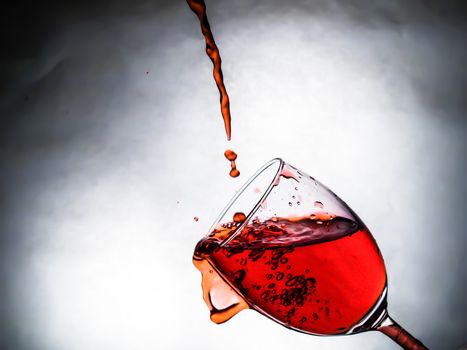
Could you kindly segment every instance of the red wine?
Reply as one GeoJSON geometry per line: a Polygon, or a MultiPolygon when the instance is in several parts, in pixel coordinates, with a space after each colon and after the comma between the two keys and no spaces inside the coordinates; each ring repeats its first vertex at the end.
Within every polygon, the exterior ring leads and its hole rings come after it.
{"type": "Polygon", "coordinates": [[[211,318],[216,322],[224,322],[244,308],[251,307],[289,328],[313,334],[336,334],[345,333],[368,313],[381,295],[386,285],[386,273],[382,256],[370,232],[362,225],[348,219],[331,215],[302,218],[273,218],[264,222],[253,221],[244,227],[232,239],[230,235],[246,219],[237,213],[237,220],[217,228],[197,245],[194,256],[195,265],[205,274],[210,272],[223,280],[219,284],[224,288],[218,289],[208,283],[203,283],[205,297],[211,309],[211,318]],[[221,303],[222,309],[213,306],[221,303]]]}
{"type": "MultiPolygon", "coordinates": [[[[206,12],[206,6],[204,0],[187,0],[187,2],[192,11],[196,14],[200,22],[202,32],[204,36],[206,44],[206,53],[213,63],[213,75],[220,94],[221,111],[228,140],[231,140],[231,118],[229,97],[224,83],[221,65],[221,59],[219,50],[215,42],[208,20],[206,12]]],[[[235,160],[237,156],[235,152],[227,149],[224,154],[227,159],[231,162],[231,169],[229,175],[232,177],[237,177],[241,174],[236,167],[235,160]]]]}
{"type": "Polygon", "coordinates": [[[231,121],[229,97],[223,80],[223,75],[221,67],[221,59],[219,51],[214,39],[208,20],[206,12],[206,6],[204,0],[187,0],[187,2],[192,11],[196,14],[200,22],[201,30],[206,42],[206,53],[213,63],[213,75],[220,94],[221,111],[228,140],[231,140],[231,121]]]}
{"type": "Polygon", "coordinates": [[[226,159],[230,161],[231,165],[231,169],[229,175],[232,177],[238,177],[240,174],[239,170],[237,169],[235,159],[236,161],[237,155],[234,151],[230,150],[226,150],[223,155],[227,158],[226,159]]]}

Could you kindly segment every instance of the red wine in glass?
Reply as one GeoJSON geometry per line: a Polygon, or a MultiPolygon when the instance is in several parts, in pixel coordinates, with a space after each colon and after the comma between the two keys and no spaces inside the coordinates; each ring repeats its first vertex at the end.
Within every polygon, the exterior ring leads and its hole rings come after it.
{"type": "Polygon", "coordinates": [[[427,349],[424,345],[409,334],[389,317],[386,310],[387,281],[384,260],[372,235],[355,213],[331,191],[311,177],[279,159],[275,159],[264,166],[245,184],[216,221],[208,235],[200,241],[196,247],[193,259],[195,265],[203,274],[203,296],[211,312],[211,319],[217,323],[225,322],[241,310],[251,308],[290,329],[314,335],[336,335],[351,334],[372,330],[382,331],[406,349],[427,349]]]}

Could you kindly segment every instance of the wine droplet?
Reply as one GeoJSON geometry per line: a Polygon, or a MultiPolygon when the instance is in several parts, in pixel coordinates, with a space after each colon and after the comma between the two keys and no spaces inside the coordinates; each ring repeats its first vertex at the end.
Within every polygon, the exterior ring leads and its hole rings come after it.
{"type": "Polygon", "coordinates": [[[225,158],[230,161],[231,165],[231,169],[229,175],[232,177],[237,177],[240,175],[240,171],[236,168],[236,164],[235,161],[237,158],[237,154],[232,150],[227,149],[224,153],[225,158]]]}
{"type": "Polygon", "coordinates": [[[240,174],[240,173],[237,169],[233,168],[235,169],[232,169],[229,173],[230,176],[236,178],[234,177],[238,177],[240,174]]]}
{"type": "Polygon", "coordinates": [[[315,201],[314,204],[314,206],[320,208],[324,208],[324,207],[323,203],[319,201],[315,201]]]}
{"type": "Polygon", "coordinates": [[[195,223],[196,222],[200,221],[199,220],[199,219],[196,215],[194,218],[195,223]]]}
{"type": "Polygon", "coordinates": [[[233,216],[233,221],[237,223],[241,223],[245,221],[246,219],[246,217],[244,213],[240,212],[236,212],[233,216]]]}
{"type": "Polygon", "coordinates": [[[224,156],[230,161],[235,161],[237,157],[237,154],[232,150],[227,149],[224,153],[224,156]]]}

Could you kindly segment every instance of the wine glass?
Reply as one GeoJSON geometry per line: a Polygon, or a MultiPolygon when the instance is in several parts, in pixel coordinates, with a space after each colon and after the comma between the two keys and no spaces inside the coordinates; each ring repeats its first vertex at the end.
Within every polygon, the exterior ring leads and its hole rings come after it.
{"type": "Polygon", "coordinates": [[[193,258],[194,265],[202,272],[203,297],[211,312],[211,319],[217,323],[225,322],[243,309],[251,308],[290,329],[314,335],[346,335],[375,330],[381,331],[405,349],[427,349],[424,345],[389,317],[387,310],[387,277],[383,258],[372,235],[357,215],[334,193],[312,177],[280,159],[276,158],[267,163],[251,177],[228,204],[204,238],[197,244],[193,258]]]}

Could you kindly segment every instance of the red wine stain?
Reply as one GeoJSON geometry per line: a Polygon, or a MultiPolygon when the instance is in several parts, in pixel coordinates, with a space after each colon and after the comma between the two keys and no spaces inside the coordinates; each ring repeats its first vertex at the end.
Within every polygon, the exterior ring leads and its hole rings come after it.
{"type": "Polygon", "coordinates": [[[298,182],[299,181],[296,176],[296,174],[289,169],[285,167],[282,171],[281,170],[280,176],[285,178],[288,179],[292,179],[298,182]]]}
{"type": "MultiPolygon", "coordinates": [[[[213,63],[214,68],[213,73],[214,79],[218,88],[220,95],[221,112],[224,120],[224,124],[228,140],[231,140],[231,120],[229,99],[223,79],[223,75],[221,67],[221,59],[219,51],[214,39],[208,20],[206,12],[206,6],[204,0],[187,0],[187,2],[192,11],[196,14],[200,22],[201,30],[206,42],[206,53],[213,63]]],[[[231,171],[231,176],[235,177],[240,174],[234,175],[233,176],[231,171]]]]}
{"type": "Polygon", "coordinates": [[[226,159],[230,161],[231,165],[231,169],[229,175],[232,177],[238,177],[240,174],[239,170],[236,167],[236,163],[235,161],[237,157],[237,155],[233,150],[229,150],[229,149],[224,152],[224,157],[225,155],[226,159]]]}
{"type": "Polygon", "coordinates": [[[287,167],[284,167],[276,178],[276,179],[273,184],[273,186],[278,186],[280,182],[281,178],[288,179],[292,179],[298,182],[299,182],[299,180],[294,172],[295,171],[293,171],[287,167]]]}
{"type": "Polygon", "coordinates": [[[199,220],[199,219],[196,215],[194,218],[195,223],[196,222],[200,221],[199,220]]]}
{"type": "Polygon", "coordinates": [[[323,209],[321,208],[325,208],[324,207],[323,203],[319,201],[315,201],[314,204],[315,207],[323,209]]]}

